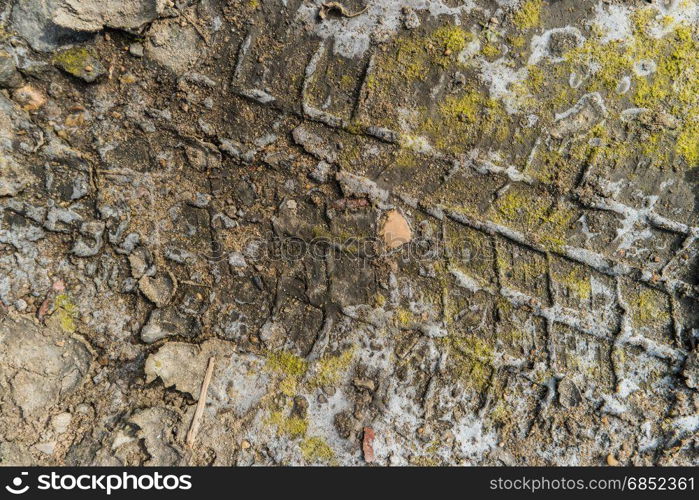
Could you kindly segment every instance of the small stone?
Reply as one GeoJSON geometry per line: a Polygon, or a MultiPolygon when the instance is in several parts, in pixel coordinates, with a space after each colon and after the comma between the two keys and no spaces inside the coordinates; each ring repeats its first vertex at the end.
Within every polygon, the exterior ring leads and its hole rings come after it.
{"type": "Polygon", "coordinates": [[[331,168],[330,164],[324,161],[320,161],[312,172],[309,173],[309,177],[316,182],[321,183],[327,182],[328,178],[331,168]]]}
{"type": "Polygon", "coordinates": [[[243,268],[247,267],[247,263],[242,253],[238,252],[232,252],[229,256],[229,265],[233,268],[243,268]]]}
{"type": "Polygon", "coordinates": [[[103,235],[105,228],[105,223],[100,221],[92,221],[81,224],[80,229],[80,234],[81,236],[76,239],[70,252],[79,257],[91,257],[98,254],[103,244],[103,235]]]}
{"type": "Polygon", "coordinates": [[[210,194],[199,192],[195,194],[195,198],[189,203],[193,206],[200,208],[204,208],[208,206],[213,198],[210,194]]]}
{"type": "Polygon", "coordinates": [[[241,443],[241,448],[244,450],[250,449],[251,445],[248,440],[243,440],[241,443]]]}
{"type": "Polygon", "coordinates": [[[408,242],[412,239],[412,232],[406,220],[398,210],[391,210],[388,213],[384,221],[381,231],[382,238],[386,246],[390,249],[395,249],[408,242]]]}
{"type": "Polygon", "coordinates": [[[47,455],[53,455],[56,446],[56,442],[45,442],[43,443],[39,443],[35,445],[35,448],[39,451],[47,455]]]}
{"type": "Polygon", "coordinates": [[[132,43],[129,47],[129,52],[132,56],[137,57],[143,57],[144,53],[144,47],[142,44],[138,43],[132,43]]]}
{"type": "Polygon", "coordinates": [[[295,396],[293,402],[291,413],[291,417],[299,418],[304,419],[307,417],[308,406],[309,406],[307,399],[303,396],[295,396]]]}
{"type": "Polygon", "coordinates": [[[144,369],[147,384],[159,377],[166,387],[173,387],[180,392],[189,393],[194,399],[198,399],[209,358],[214,354],[219,361],[215,366],[209,390],[211,404],[219,408],[223,405],[231,410],[236,417],[242,417],[254,408],[267,393],[273,381],[268,371],[264,370],[265,360],[257,356],[237,352],[234,343],[217,339],[210,339],[198,345],[181,342],[167,342],[156,352],[150,354],[146,360],[144,369]]]}
{"type": "Polygon", "coordinates": [[[352,433],[353,427],[353,423],[351,414],[347,411],[343,411],[335,414],[333,421],[335,429],[340,437],[345,439],[349,439],[352,433]]]}
{"type": "Polygon", "coordinates": [[[196,326],[193,320],[183,315],[175,308],[171,306],[161,309],[156,309],[152,311],[148,321],[141,331],[141,340],[147,344],[151,344],[163,338],[171,336],[191,336],[196,326]]]}
{"type": "Polygon", "coordinates": [[[134,278],[139,279],[147,273],[151,267],[152,261],[150,254],[142,247],[136,249],[128,257],[131,273],[134,278]]]}
{"type": "Polygon", "coordinates": [[[558,400],[561,405],[566,408],[573,408],[582,401],[582,397],[576,385],[568,378],[563,378],[558,384],[558,400]]]}
{"type": "Polygon", "coordinates": [[[376,386],[373,380],[360,378],[356,378],[352,381],[356,388],[365,389],[371,392],[376,391],[376,386]]]}
{"type": "Polygon", "coordinates": [[[608,454],[606,461],[609,466],[613,466],[614,467],[619,465],[619,462],[613,454],[608,454]]]}
{"type": "Polygon", "coordinates": [[[51,424],[54,430],[57,434],[61,434],[67,431],[69,425],[72,419],[71,414],[67,412],[64,412],[54,416],[51,420],[51,424]]]}
{"type": "Polygon", "coordinates": [[[177,286],[176,278],[170,273],[160,273],[153,277],[143,275],[139,280],[139,287],[142,293],[152,302],[158,307],[163,307],[168,304],[176,292],[177,286]]]}

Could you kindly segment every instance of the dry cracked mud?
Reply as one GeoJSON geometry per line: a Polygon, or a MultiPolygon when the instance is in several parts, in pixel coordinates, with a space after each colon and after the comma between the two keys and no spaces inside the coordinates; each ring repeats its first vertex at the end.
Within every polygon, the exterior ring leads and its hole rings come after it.
{"type": "Polygon", "coordinates": [[[364,465],[602,465],[699,464],[699,280],[699,7],[692,0],[175,0],[0,0],[0,464],[87,465],[364,465]],[[206,402],[192,443],[186,441],[200,399],[206,402]],[[213,357],[211,383],[202,395],[202,382],[213,357]]]}

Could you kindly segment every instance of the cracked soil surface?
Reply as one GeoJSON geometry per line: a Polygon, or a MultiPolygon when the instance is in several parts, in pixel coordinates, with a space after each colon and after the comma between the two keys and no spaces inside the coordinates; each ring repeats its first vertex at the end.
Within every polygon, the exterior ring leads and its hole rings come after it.
{"type": "Polygon", "coordinates": [[[699,6],[692,0],[141,0],[0,0],[0,464],[75,465],[611,465],[699,465],[699,6]],[[186,439],[200,398],[206,401],[192,445],[186,439]],[[208,391],[200,394],[210,358],[215,362],[208,391]]]}

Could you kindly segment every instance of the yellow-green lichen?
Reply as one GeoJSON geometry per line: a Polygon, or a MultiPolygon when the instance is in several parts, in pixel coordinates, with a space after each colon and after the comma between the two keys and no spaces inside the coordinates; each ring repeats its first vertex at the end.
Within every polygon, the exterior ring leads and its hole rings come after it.
{"type": "Polygon", "coordinates": [[[666,309],[664,302],[664,298],[661,293],[649,289],[645,289],[641,291],[630,300],[630,304],[632,309],[632,318],[635,325],[640,327],[659,326],[670,321],[670,316],[666,309]]]}
{"type": "Polygon", "coordinates": [[[492,59],[497,58],[501,53],[501,49],[495,44],[491,43],[487,43],[482,46],[481,50],[481,54],[487,58],[492,59]]]}
{"type": "Polygon", "coordinates": [[[590,279],[580,268],[576,267],[561,276],[557,276],[561,283],[564,284],[568,291],[581,300],[585,301],[590,299],[592,291],[590,279]]]}
{"type": "Polygon", "coordinates": [[[83,47],[74,47],[55,54],[52,59],[53,63],[68,73],[75,76],[81,76],[86,72],[86,68],[94,64],[95,62],[95,53],[90,49],[83,47]]]}
{"type": "Polygon", "coordinates": [[[453,54],[457,54],[465,48],[468,42],[472,39],[472,35],[459,26],[448,25],[438,28],[431,37],[438,50],[441,50],[443,54],[447,56],[453,54]]]}
{"type": "Polygon", "coordinates": [[[461,378],[468,386],[472,387],[479,392],[483,391],[488,387],[493,371],[492,363],[494,354],[493,348],[484,340],[477,336],[472,334],[466,335],[455,335],[447,336],[444,340],[456,361],[455,374],[461,378]]]}
{"type": "Polygon", "coordinates": [[[285,417],[281,411],[273,411],[269,417],[267,423],[276,427],[278,436],[284,435],[293,438],[302,437],[306,434],[308,426],[307,420],[296,416],[290,417],[285,417]]]}
{"type": "Polygon", "coordinates": [[[676,141],[675,152],[683,157],[691,168],[692,167],[699,165],[699,107],[692,110],[690,115],[686,117],[676,141]]]}
{"type": "Polygon", "coordinates": [[[529,29],[538,26],[540,23],[542,4],[542,0],[524,0],[519,6],[515,12],[513,19],[513,23],[520,29],[529,29]]]}
{"type": "Polygon", "coordinates": [[[338,355],[332,356],[324,356],[315,364],[315,374],[312,383],[318,386],[334,386],[338,384],[342,376],[348,369],[352,362],[355,349],[351,348],[338,355]]]}
{"type": "Polygon", "coordinates": [[[508,346],[521,346],[523,341],[526,337],[525,333],[521,329],[515,328],[507,328],[497,336],[499,340],[500,340],[508,346]]]}
{"type": "Polygon", "coordinates": [[[67,294],[58,294],[54,301],[54,314],[58,319],[58,323],[63,331],[67,333],[73,333],[77,329],[75,321],[78,316],[77,308],[70,298],[67,294]]]}
{"type": "Polygon", "coordinates": [[[486,96],[482,91],[472,87],[467,87],[461,95],[448,96],[439,106],[435,116],[426,115],[422,123],[417,126],[419,132],[429,137],[431,141],[439,150],[451,153],[463,153],[477,141],[485,137],[491,137],[498,141],[503,141],[508,137],[510,130],[510,119],[501,102],[486,96]]]}
{"type": "Polygon", "coordinates": [[[301,358],[287,351],[280,351],[278,352],[270,353],[267,359],[267,366],[270,370],[297,378],[304,376],[308,368],[308,363],[301,358]]]}
{"type": "Polygon", "coordinates": [[[342,75],[339,82],[342,88],[349,91],[353,89],[356,84],[355,78],[348,74],[343,74],[345,75],[342,75]]]}
{"type": "Polygon", "coordinates": [[[560,250],[566,243],[566,234],[575,213],[571,210],[566,208],[559,208],[546,197],[541,197],[534,194],[529,196],[520,191],[510,190],[499,198],[494,205],[494,212],[492,216],[495,221],[515,228],[524,231],[528,234],[534,236],[539,243],[549,250],[560,250]]]}
{"type": "Polygon", "coordinates": [[[513,48],[520,49],[524,48],[526,45],[526,39],[522,36],[509,36],[507,40],[508,40],[508,42],[513,48]]]}
{"type": "Polygon", "coordinates": [[[632,17],[632,36],[624,40],[603,41],[604,33],[598,30],[580,47],[574,49],[565,54],[567,64],[560,67],[583,74],[590,73],[581,86],[581,90],[605,92],[607,99],[606,103],[609,108],[622,108],[628,98],[639,108],[674,117],[679,127],[663,125],[661,130],[650,134],[646,132],[638,141],[642,146],[644,156],[650,159],[651,164],[659,166],[671,164],[673,153],[690,167],[699,164],[699,128],[696,121],[699,116],[699,58],[695,57],[699,49],[699,43],[696,38],[696,26],[679,23],[671,28],[667,19],[658,16],[658,11],[654,6],[635,11],[632,17]],[[616,94],[623,77],[630,83],[628,95],[621,97],[616,94]],[[652,34],[658,30],[665,30],[663,36],[652,34]],[[674,146],[665,137],[673,138],[674,146]]]}
{"type": "Polygon", "coordinates": [[[407,309],[403,308],[398,308],[394,314],[394,318],[397,325],[402,327],[406,327],[413,323],[413,315],[411,311],[407,309]]]}
{"type": "Polygon", "coordinates": [[[592,91],[607,90],[615,90],[621,78],[629,73],[633,63],[633,55],[629,53],[624,42],[620,41],[613,41],[606,43],[602,43],[596,38],[587,39],[582,46],[572,49],[565,54],[566,59],[581,71],[592,71],[593,75],[588,84],[588,90],[592,91]]]}
{"type": "Polygon", "coordinates": [[[423,137],[413,135],[409,134],[401,134],[400,141],[400,145],[402,149],[406,149],[415,152],[423,152],[429,150],[430,146],[428,141],[423,137]]]}
{"type": "Polygon", "coordinates": [[[382,294],[377,292],[374,296],[374,303],[375,307],[382,308],[384,307],[387,301],[386,297],[382,294]]]}
{"type": "Polygon", "coordinates": [[[491,411],[488,417],[494,422],[500,424],[504,424],[508,422],[511,416],[511,411],[508,405],[503,401],[499,401],[491,411]]]}
{"type": "Polygon", "coordinates": [[[334,461],[335,455],[333,451],[327,443],[321,438],[316,436],[307,438],[300,444],[300,448],[305,461],[308,463],[317,463],[330,464],[334,461]]]}
{"type": "Polygon", "coordinates": [[[292,397],[297,394],[299,383],[298,379],[291,376],[287,376],[279,382],[278,387],[279,392],[287,396],[292,397]]]}
{"type": "Polygon", "coordinates": [[[397,38],[378,55],[372,72],[368,75],[365,84],[369,106],[373,111],[372,123],[396,129],[399,118],[396,110],[390,103],[395,95],[412,93],[417,87],[427,80],[430,75],[438,73],[449,67],[460,66],[459,55],[473,38],[472,34],[460,26],[446,25],[425,36],[402,36],[397,38]]]}

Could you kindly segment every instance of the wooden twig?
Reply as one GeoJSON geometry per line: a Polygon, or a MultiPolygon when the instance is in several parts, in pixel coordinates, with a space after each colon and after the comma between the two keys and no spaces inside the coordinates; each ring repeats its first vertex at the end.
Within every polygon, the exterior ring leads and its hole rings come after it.
{"type": "Polygon", "coordinates": [[[208,388],[212,377],[214,365],[215,357],[214,355],[209,359],[206,373],[201,388],[196,410],[189,430],[186,437],[186,443],[188,447],[192,448],[197,433],[200,426],[203,413],[206,403],[208,388]]]}
{"type": "Polygon", "coordinates": [[[190,23],[197,33],[203,40],[208,47],[210,44],[208,37],[205,34],[195,21],[191,18],[190,18],[186,12],[182,10],[181,12],[180,10],[181,15],[190,23]]]}

